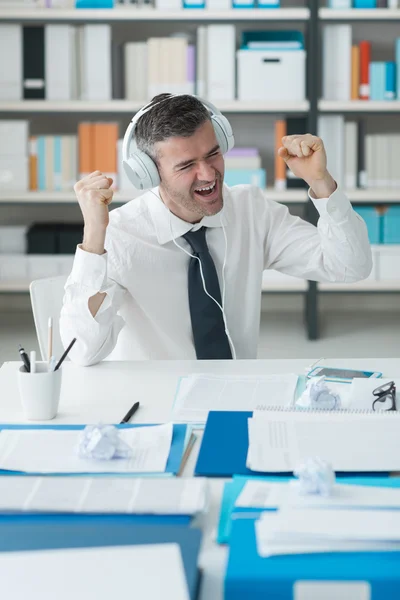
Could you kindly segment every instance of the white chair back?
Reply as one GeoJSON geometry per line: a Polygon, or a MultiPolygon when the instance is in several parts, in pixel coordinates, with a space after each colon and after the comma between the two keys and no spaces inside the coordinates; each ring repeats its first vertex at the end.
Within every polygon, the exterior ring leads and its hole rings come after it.
{"type": "Polygon", "coordinates": [[[38,342],[41,354],[43,360],[47,361],[48,341],[48,323],[49,317],[53,317],[53,354],[58,361],[64,351],[59,332],[59,319],[63,302],[64,290],[64,286],[68,277],[63,275],[54,277],[36,280],[30,284],[30,293],[31,303],[38,342]]]}

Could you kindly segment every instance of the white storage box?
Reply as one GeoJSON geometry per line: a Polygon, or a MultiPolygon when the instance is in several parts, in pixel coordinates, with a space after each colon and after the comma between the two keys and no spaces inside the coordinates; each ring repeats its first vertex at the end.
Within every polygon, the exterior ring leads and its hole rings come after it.
{"type": "Polygon", "coordinates": [[[276,51],[258,49],[241,49],[237,53],[238,100],[243,101],[260,101],[277,102],[281,101],[294,102],[304,101],[306,97],[306,52],[302,50],[288,51],[290,50],[276,51]]]}
{"type": "Polygon", "coordinates": [[[29,275],[30,282],[31,281],[38,279],[56,276],[59,274],[58,266],[57,255],[51,255],[39,254],[37,255],[28,255],[29,275]]]}
{"type": "Polygon", "coordinates": [[[25,254],[26,250],[27,242],[26,243],[27,226],[0,226],[0,254],[25,254]]]}
{"type": "Polygon", "coordinates": [[[67,255],[58,255],[57,257],[58,275],[64,275],[68,276],[71,273],[73,265],[75,255],[74,254],[71,254],[67,255]]]}
{"type": "Polygon", "coordinates": [[[379,278],[382,281],[400,281],[400,246],[381,246],[379,250],[379,258],[378,262],[379,278]]]}

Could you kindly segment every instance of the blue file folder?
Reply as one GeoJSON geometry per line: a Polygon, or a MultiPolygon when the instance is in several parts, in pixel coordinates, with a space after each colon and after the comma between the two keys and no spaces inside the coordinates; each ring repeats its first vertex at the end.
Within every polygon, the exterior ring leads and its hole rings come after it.
{"type": "MultiPolygon", "coordinates": [[[[211,477],[230,477],[234,475],[242,475],[255,476],[269,474],[249,470],[246,466],[246,461],[249,441],[248,436],[248,419],[252,416],[253,412],[211,411],[208,416],[203,436],[200,450],[195,470],[195,475],[211,477]]],[[[379,476],[387,476],[383,473],[373,474],[379,476]]],[[[349,476],[346,472],[343,476],[349,476]]],[[[275,476],[280,475],[274,472],[275,476]]]]}
{"type": "Polygon", "coordinates": [[[53,524],[45,526],[39,522],[29,524],[20,522],[11,524],[0,521],[0,552],[8,551],[38,550],[68,548],[82,548],[146,544],[177,543],[180,547],[191,600],[196,598],[199,580],[199,574],[197,565],[202,533],[199,529],[183,526],[142,524],[99,520],[84,524],[80,523],[64,524],[53,524]]]}
{"type": "MultiPolygon", "coordinates": [[[[235,503],[241,492],[246,482],[250,480],[259,480],[271,482],[283,482],[294,478],[290,477],[275,476],[261,477],[249,477],[237,476],[225,484],[221,503],[217,537],[217,543],[222,544],[229,543],[233,520],[241,519],[245,518],[254,520],[258,518],[261,513],[266,510],[276,510],[273,508],[269,509],[255,508],[235,507],[235,503]]],[[[344,484],[366,486],[393,487],[400,488],[400,478],[394,477],[345,477],[337,479],[337,483],[344,484]]]]}
{"type": "MultiPolygon", "coordinates": [[[[187,435],[187,424],[173,424],[173,435],[170,452],[166,467],[165,474],[174,475],[178,473],[185,448],[185,444],[187,435]]],[[[20,425],[0,424],[0,431],[3,429],[30,430],[39,429],[68,430],[80,430],[84,429],[85,425],[20,425]]],[[[147,426],[147,424],[126,424],[122,425],[115,425],[119,428],[130,428],[147,426]]],[[[17,471],[6,471],[0,469],[0,475],[6,475],[25,474],[17,471]]],[[[113,473],[113,475],[120,476],[137,476],[131,473],[127,474],[119,474],[113,473]]],[[[85,475],[90,475],[90,473],[73,473],[74,476],[85,475]]],[[[157,472],[151,475],[157,476],[157,472]]],[[[64,473],[61,475],[68,475],[68,473],[64,473]]],[[[28,475],[35,475],[33,472],[28,475]]],[[[36,475],[43,475],[40,472],[36,475]]],[[[139,476],[145,475],[138,473],[139,476]]],[[[57,473],[52,474],[57,476],[57,473]]]]}
{"type": "Polygon", "coordinates": [[[224,586],[224,600],[242,600],[247,597],[253,600],[264,600],[268,598],[276,600],[296,600],[295,583],[308,581],[347,582],[367,582],[371,590],[371,595],[364,596],[370,600],[394,600],[399,597],[400,581],[400,552],[350,552],[291,555],[262,558],[257,552],[254,520],[238,520],[233,522],[229,557],[224,586]]]}

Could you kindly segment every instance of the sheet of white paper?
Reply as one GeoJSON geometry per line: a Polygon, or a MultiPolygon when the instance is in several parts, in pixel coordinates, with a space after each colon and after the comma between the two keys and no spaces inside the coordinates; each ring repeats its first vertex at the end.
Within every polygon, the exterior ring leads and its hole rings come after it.
{"type": "Polygon", "coordinates": [[[7,600],[20,600],[24,598],[31,598],[34,589],[34,597],[43,600],[72,600],[87,600],[93,598],[97,600],[109,600],[114,597],[122,600],[136,598],[144,600],[190,600],[179,544],[159,544],[152,545],[40,551],[0,553],[0,579],[7,593],[7,600]]]}
{"type": "Polygon", "coordinates": [[[11,478],[0,478],[0,511],[79,512],[154,514],[196,514],[206,509],[208,498],[208,487],[207,480],[203,478],[191,478],[151,479],[116,477],[64,477],[60,476],[32,477],[16,476],[11,478]]]}
{"type": "Polygon", "coordinates": [[[174,426],[170,423],[165,425],[120,429],[120,436],[132,449],[132,456],[128,459],[113,459],[105,461],[90,459],[83,459],[78,456],[76,450],[81,431],[55,430],[1,430],[0,435],[0,468],[6,470],[21,471],[29,473],[100,473],[108,472],[113,473],[161,473],[165,472],[171,445],[174,426]]]}
{"type": "Polygon", "coordinates": [[[291,374],[256,376],[219,376],[210,374],[194,374],[181,378],[173,411],[175,421],[201,423],[205,423],[209,410],[216,410],[220,411],[227,410],[246,411],[263,410],[268,407],[291,406],[294,402],[294,397],[298,379],[297,375],[291,374]]]}
{"type": "Polygon", "coordinates": [[[260,481],[256,480],[248,480],[245,484],[235,503],[235,507],[246,508],[277,508],[283,503],[288,493],[288,484],[286,483],[260,481]]]}
{"type": "Polygon", "coordinates": [[[296,538],[306,541],[312,541],[316,538],[327,541],[331,539],[355,541],[367,541],[400,542],[400,510],[363,510],[331,509],[305,509],[287,507],[276,512],[276,521],[271,525],[270,519],[266,520],[262,538],[277,541],[287,541],[296,538]]]}
{"type": "Polygon", "coordinates": [[[398,445],[400,422],[398,413],[350,413],[289,411],[284,413],[271,412],[267,411],[261,414],[255,413],[249,421],[249,447],[246,466],[255,471],[267,472],[292,471],[307,458],[317,456],[330,463],[335,471],[400,471],[400,455],[398,451],[398,445]]]}
{"type": "MultiPolygon", "coordinates": [[[[363,410],[372,411],[372,403],[377,398],[372,395],[373,390],[382,385],[395,380],[397,390],[400,390],[400,379],[357,379],[359,378],[353,380],[350,386],[349,405],[349,410],[363,410]]],[[[398,405],[397,410],[400,411],[400,396],[398,392],[398,405]]],[[[379,404],[378,402],[375,409],[379,410],[379,404]]]]}
{"type": "Polygon", "coordinates": [[[335,483],[331,495],[327,497],[316,495],[300,495],[298,492],[297,481],[291,481],[288,486],[288,495],[281,504],[282,505],[286,503],[291,506],[309,508],[333,508],[337,507],[353,509],[366,508],[400,508],[400,488],[390,488],[374,486],[351,485],[335,483]]]}
{"type": "Polygon", "coordinates": [[[269,513],[269,520],[258,520],[255,524],[257,550],[259,555],[263,557],[282,555],[302,554],[332,552],[384,551],[400,551],[400,542],[358,541],[329,540],[323,539],[306,540],[294,537],[289,541],[272,540],[265,536],[265,531],[272,527],[275,520],[279,519],[278,513],[269,513]]]}

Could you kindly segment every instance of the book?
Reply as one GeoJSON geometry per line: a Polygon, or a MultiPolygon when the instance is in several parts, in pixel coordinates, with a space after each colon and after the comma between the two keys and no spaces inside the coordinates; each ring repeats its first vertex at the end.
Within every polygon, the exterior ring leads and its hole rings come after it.
{"type": "Polygon", "coordinates": [[[282,138],[287,135],[287,125],[286,120],[280,119],[275,122],[275,178],[274,185],[276,190],[280,191],[285,190],[287,186],[286,169],[286,164],[284,160],[278,155],[278,151],[282,144],[282,138]]]}
{"type": "Polygon", "coordinates": [[[18,101],[22,100],[23,61],[22,50],[23,46],[22,37],[22,26],[18,24],[1,23],[0,26],[0,101],[18,101]]]}
{"type": "Polygon", "coordinates": [[[207,97],[212,102],[235,100],[235,58],[236,40],[235,25],[209,25],[207,29],[207,97]]]}
{"type": "Polygon", "coordinates": [[[360,53],[360,88],[359,95],[360,99],[364,100],[368,100],[370,96],[370,88],[369,69],[369,65],[371,61],[371,43],[368,41],[363,41],[359,43],[360,53]]]}
{"type": "Polygon", "coordinates": [[[352,37],[352,29],[351,25],[326,25],[323,30],[323,97],[328,100],[348,101],[351,97],[352,37]]]}
{"type": "Polygon", "coordinates": [[[360,49],[358,45],[353,45],[351,52],[351,100],[359,100],[360,84],[360,49]]]}
{"type": "Polygon", "coordinates": [[[45,99],[45,43],[44,26],[23,26],[23,81],[24,99],[45,99]]]}

